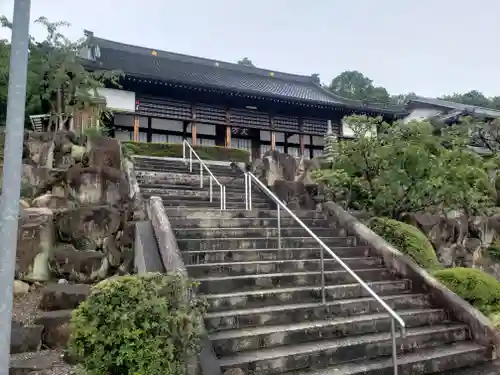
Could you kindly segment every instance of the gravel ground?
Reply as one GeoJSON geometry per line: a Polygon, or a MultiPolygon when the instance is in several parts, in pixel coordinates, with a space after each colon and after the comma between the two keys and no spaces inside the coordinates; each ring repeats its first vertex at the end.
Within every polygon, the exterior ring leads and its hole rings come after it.
{"type": "Polygon", "coordinates": [[[14,297],[13,303],[12,316],[13,320],[20,323],[24,325],[28,325],[33,323],[39,312],[38,306],[42,296],[41,291],[42,287],[35,284],[31,286],[30,290],[27,294],[19,296],[14,297]]]}
{"type": "Polygon", "coordinates": [[[32,365],[37,364],[37,367],[41,369],[39,370],[32,371],[27,374],[32,375],[73,375],[77,373],[77,367],[67,364],[63,360],[63,352],[59,350],[44,350],[38,352],[22,353],[16,354],[11,356],[11,364],[22,363],[29,363],[32,365]]]}

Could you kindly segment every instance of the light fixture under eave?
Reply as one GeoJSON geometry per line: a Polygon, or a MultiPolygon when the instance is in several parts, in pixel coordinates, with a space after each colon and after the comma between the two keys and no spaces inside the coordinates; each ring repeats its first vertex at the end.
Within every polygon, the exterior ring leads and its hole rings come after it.
{"type": "Polygon", "coordinates": [[[252,110],[257,110],[257,107],[255,106],[247,106],[244,108],[252,110]]]}

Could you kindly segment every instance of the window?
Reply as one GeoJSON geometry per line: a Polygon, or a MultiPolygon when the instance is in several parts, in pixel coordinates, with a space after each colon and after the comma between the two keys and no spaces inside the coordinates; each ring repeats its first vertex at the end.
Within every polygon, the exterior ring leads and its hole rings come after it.
{"type": "Polygon", "coordinates": [[[250,139],[244,139],[236,138],[232,138],[231,141],[231,148],[242,149],[247,150],[251,150],[252,146],[252,143],[250,139]]]}
{"type": "Polygon", "coordinates": [[[300,156],[300,149],[295,147],[288,147],[288,154],[293,156],[298,157],[300,156]]]}

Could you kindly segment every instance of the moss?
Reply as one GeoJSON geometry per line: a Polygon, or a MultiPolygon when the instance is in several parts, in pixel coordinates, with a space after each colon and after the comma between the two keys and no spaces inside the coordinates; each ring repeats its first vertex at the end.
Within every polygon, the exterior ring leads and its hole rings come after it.
{"type": "Polygon", "coordinates": [[[492,276],[476,268],[448,268],[434,272],[434,276],[452,291],[468,302],[487,316],[500,312],[500,283],[492,276]]]}
{"type": "MultiPolygon", "coordinates": [[[[122,147],[126,156],[138,155],[145,156],[168,157],[183,157],[183,148],[182,144],[158,143],[148,143],[127,141],[122,143],[122,147]]],[[[240,162],[248,163],[250,159],[250,153],[245,150],[236,149],[214,146],[195,145],[193,148],[200,157],[204,160],[206,160],[240,162]]]]}
{"type": "Polygon", "coordinates": [[[419,230],[413,226],[393,219],[376,217],[371,220],[369,224],[372,230],[401,251],[413,259],[420,266],[427,269],[435,269],[439,267],[439,263],[434,249],[432,245],[425,235],[419,230]]]}

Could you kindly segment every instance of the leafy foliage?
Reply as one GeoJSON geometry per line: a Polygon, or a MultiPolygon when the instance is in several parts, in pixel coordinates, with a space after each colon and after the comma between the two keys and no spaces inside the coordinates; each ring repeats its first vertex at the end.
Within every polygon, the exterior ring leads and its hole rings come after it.
{"type": "Polygon", "coordinates": [[[251,60],[247,57],[244,57],[244,58],[238,61],[237,64],[253,67],[255,67],[255,66],[251,60]]]}
{"type": "Polygon", "coordinates": [[[345,71],[333,79],[328,87],[329,90],[340,96],[356,100],[366,100],[376,102],[386,103],[390,101],[390,96],[385,88],[378,86],[374,86],[373,81],[358,71],[345,71]]]}
{"type": "MultiPolygon", "coordinates": [[[[46,33],[46,39],[39,41],[30,36],[28,71],[27,94],[27,114],[50,113],[54,129],[61,129],[70,117],[78,110],[87,110],[91,108],[99,114],[106,111],[106,103],[104,98],[99,95],[98,90],[107,84],[118,85],[119,72],[89,71],[84,68],[78,55],[84,47],[88,47],[85,39],[73,41],[62,34],[60,29],[70,25],[66,22],[50,22],[46,17],[41,17],[34,22],[44,25],[46,33]]],[[[1,104],[6,103],[7,91],[6,85],[8,74],[3,63],[8,60],[10,46],[4,42],[0,47],[0,119],[5,112],[1,104]]],[[[0,17],[0,26],[11,28],[11,23],[4,17],[0,17]]]]}
{"type": "Polygon", "coordinates": [[[439,263],[434,249],[427,237],[419,230],[411,225],[395,220],[388,218],[383,218],[377,217],[370,220],[369,227],[375,232],[401,251],[410,257],[420,266],[426,269],[435,269],[439,267],[439,263]]]}
{"type": "Polygon", "coordinates": [[[500,312],[500,283],[492,276],[476,268],[462,268],[451,268],[439,270],[434,273],[435,277],[451,290],[486,315],[492,314],[500,312]]]}
{"type": "Polygon", "coordinates": [[[483,211],[494,204],[494,191],[488,175],[495,167],[495,163],[486,161],[467,147],[467,139],[463,133],[455,128],[442,129],[439,134],[435,134],[435,128],[428,122],[397,122],[391,126],[380,119],[363,116],[351,116],[345,119],[353,130],[355,137],[352,141],[338,143],[338,149],[331,169],[315,171],[315,179],[326,184],[334,199],[348,207],[370,211],[377,216],[386,216],[398,219],[402,213],[424,210],[442,211],[446,210],[461,209],[470,214],[475,214],[483,211]],[[373,136],[374,128],[378,129],[378,136],[373,136]]]}
{"type": "Polygon", "coordinates": [[[198,353],[200,338],[204,331],[202,316],[205,311],[204,301],[195,298],[193,292],[194,284],[179,274],[170,276],[158,274],[150,274],[143,276],[131,276],[115,277],[104,281],[95,286],[89,298],[73,312],[70,345],[70,353],[81,360],[87,375],[186,375],[186,366],[189,359],[198,353]]]}

